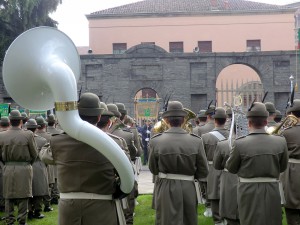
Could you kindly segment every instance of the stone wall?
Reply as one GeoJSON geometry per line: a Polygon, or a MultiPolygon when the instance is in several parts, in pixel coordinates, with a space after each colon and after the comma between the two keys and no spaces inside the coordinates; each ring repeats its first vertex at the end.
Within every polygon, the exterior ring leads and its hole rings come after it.
{"type": "MultiPolygon", "coordinates": [[[[274,102],[277,108],[282,111],[285,109],[287,98],[290,91],[290,84],[288,78],[293,73],[295,73],[296,63],[295,51],[259,52],[227,53],[168,53],[160,47],[153,45],[138,45],[128,50],[125,54],[115,55],[98,55],[90,54],[81,56],[81,74],[78,84],[78,90],[82,87],[82,93],[89,91],[98,95],[101,99],[107,103],[114,102],[123,102],[128,109],[130,115],[133,115],[134,106],[133,101],[136,93],[143,88],[153,88],[161,98],[162,98],[172,93],[171,100],[178,100],[184,103],[184,107],[197,111],[201,108],[205,108],[210,101],[216,98],[215,90],[217,77],[224,68],[233,64],[243,64],[248,66],[255,70],[259,76],[263,84],[264,89],[269,92],[266,101],[270,101],[274,102]]],[[[6,92],[1,78],[0,87],[0,99],[5,99],[2,101],[10,101],[6,92]]]]}

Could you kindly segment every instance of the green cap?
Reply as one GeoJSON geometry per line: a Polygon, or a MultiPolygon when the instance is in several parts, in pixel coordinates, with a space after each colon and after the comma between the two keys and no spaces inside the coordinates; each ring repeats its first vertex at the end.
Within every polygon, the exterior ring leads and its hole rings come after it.
{"type": "Polygon", "coordinates": [[[98,96],[92,93],[85,93],[81,95],[78,105],[78,110],[80,115],[87,116],[97,116],[101,115],[104,109],[100,107],[100,101],[98,96]]]}
{"type": "Polygon", "coordinates": [[[12,120],[20,120],[24,119],[24,118],[19,111],[20,110],[12,110],[9,115],[9,119],[12,120]]]}
{"type": "Polygon", "coordinates": [[[273,103],[271,102],[267,102],[265,103],[266,109],[269,113],[276,113],[276,109],[273,103]]]}
{"type": "Polygon", "coordinates": [[[38,116],[37,118],[36,116],[36,120],[35,118],[37,125],[42,126],[47,124],[47,123],[43,117],[42,116],[38,116]]]}
{"type": "Polygon", "coordinates": [[[287,108],[287,113],[298,111],[300,111],[300,99],[296,99],[293,101],[293,105],[287,108]]]}
{"type": "Polygon", "coordinates": [[[103,102],[100,102],[100,107],[104,109],[104,110],[101,115],[106,116],[114,116],[114,112],[113,114],[110,110],[109,112],[107,105],[103,102]]]}
{"type": "Polygon", "coordinates": [[[207,118],[206,111],[207,110],[200,110],[197,115],[198,118],[207,118]]]}
{"type": "Polygon", "coordinates": [[[8,117],[4,116],[2,118],[1,116],[0,125],[3,126],[9,126],[10,121],[8,117]]]}
{"type": "Polygon", "coordinates": [[[247,117],[267,117],[269,116],[269,112],[266,109],[266,107],[264,103],[258,102],[254,102],[250,108],[247,113],[247,117]]]}
{"type": "Polygon", "coordinates": [[[127,111],[124,104],[122,103],[116,103],[116,105],[118,109],[119,112],[126,115],[127,113],[127,111]]]}
{"type": "Polygon", "coordinates": [[[49,114],[47,118],[47,122],[56,122],[56,119],[54,114],[49,114]]]}
{"type": "Polygon", "coordinates": [[[225,119],[227,118],[226,114],[225,109],[221,107],[217,107],[215,110],[215,113],[212,117],[215,119],[225,119]]]}
{"type": "Polygon", "coordinates": [[[31,119],[28,120],[25,124],[26,128],[37,128],[38,126],[37,122],[36,121],[36,120],[31,118],[31,119]]]}
{"type": "Polygon", "coordinates": [[[115,104],[111,103],[109,104],[107,104],[107,106],[108,110],[114,114],[114,116],[118,117],[119,119],[121,116],[121,114],[118,110],[118,108],[115,104]]]}
{"type": "Polygon", "coordinates": [[[168,117],[175,116],[176,118],[176,116],[180,117],[184,117],[188,114],[186,113],[188,112],[184,111],[182,103],[178,101],[170,101],[168,104],[167,110],[162,114],[162,116],[163,118],[168,117]]]}

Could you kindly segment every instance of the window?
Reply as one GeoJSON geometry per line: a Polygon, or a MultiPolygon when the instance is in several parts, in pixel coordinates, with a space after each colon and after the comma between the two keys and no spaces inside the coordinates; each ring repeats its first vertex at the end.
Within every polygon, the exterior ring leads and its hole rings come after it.
{"type": "Polygon", "coordinates": [[[127,43],[113,43],[113,54],[123,54],[127,49],[127,43]]]}
{"type": "Polygon", "coordinates": [[[198,41],[198,48],[199,52],[212,52],[212,41],[198,41]]]}
{"type": "Polygon", "coordinates": [[[248,52],[261,51],[261,40],[247,40],[247,49],[246,49],[248,52]]]}
{"type": "Polygon", "coordinates": [[[183,42],[170,42],[169,45],[169,52],[178,53],[184,52],[183,51],[183,42]]]}

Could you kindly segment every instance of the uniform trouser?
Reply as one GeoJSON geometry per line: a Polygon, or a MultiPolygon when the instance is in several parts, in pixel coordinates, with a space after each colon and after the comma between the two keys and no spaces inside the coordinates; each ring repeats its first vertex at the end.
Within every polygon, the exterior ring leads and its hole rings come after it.
{"type": "Polygon", "coordinates": [[[135,185],[133,189],[127,197],[128,203],[128,209],[126,209],[125,213],[124,213],[126,221],[126,224],[129,225],[133,225],[133,217],[135,206],[135,187],[136,187],[135,185]]]}
{"type": "Polygon", "coordinates": [[[49,192],[50,194],[48,195],[43,196],[43,201],[45,209],[46,208],[51,207],[51,201],[52,197],[51,199],[51,191],[53,184],[49,184],[49,192]]]}
{"type": "Polygon", "coordinates": [[[0,198],[0,211],[5,211],[5,199],[4,198],[0,198]]]}
{"type": "Polygon", "coordinates": [[[236,220],[225,218],[227,222],[227,225],[240,225],[240,221],[238,220],[236,220]]]}
{"type": "Polygon", "coordinates": [[[18,213],[17,220],[19,224],[26,224],[28,205],[28,198],[22,198],[20,199],[5,199],[5,203],[6,219],[6,224],[9,225],[13,225],[16,220],[14,214],[14,205],[16,202],[18,209],[18,213]]]}
{"type": "Polygon", "coordinates": [[[221,200],[217,199],[212,199],[214,200],[210,200],[211,204],[212,214],[213,219],[215,223],[221,223],[223,220],[220,215],[219,210],[219,201],[221,200]]]}
{"type": "Polygon", "coordinates": [[[285,208],[287,223],[289,225],[300,225],[300,209],[295,209],[285,208]]]}
{"type": "Polygon", "coordinates": [[[28,207],[29,211],[36,212],[41,212],[42,210],[43,196],[34,196],[31,198],[29,198],[29,203],[28,207]]]}
{"type": "Polygon", "coordinates": [[[144,164],[147,164],[148,160],[148,142],[144,141],[143,142],[143,146],[144,160],[144,164]]]}
{"type": "Polygon", "coordinates": [[[200,189],[201,189],[201,193],[202,197],[206,200],[205,205],[206,208],[210,208],[210,202],[207,198],[207,181],[199,181],[200,189]]]}
{"type": "Polygon", "coordinates": [[[58,206],[58,225],[93,225],[98,224],[113,225],[117,225],[118,221],[115,202],[110,200],[100,200],[78,199],[60,199],[58,206]]]}
{"type": "Polygon", "coordinates": [[[54,183],[52,187],[51,185],[51,200],[54,202],[52,203],[57,203],[59,198],[59,193],[57,185],[57,178],[55,178],[55,183],[54,183]]]}

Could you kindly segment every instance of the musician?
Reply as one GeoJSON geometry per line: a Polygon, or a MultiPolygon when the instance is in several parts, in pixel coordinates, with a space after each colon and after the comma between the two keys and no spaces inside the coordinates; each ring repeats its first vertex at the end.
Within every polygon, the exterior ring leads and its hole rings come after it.
{"type": "Polygon", "coordinates": [[[213,116],[215,128],[212,131],[202,135],[204,147],[209,165],[209,173],[207,177],[207,199],[211,202],[212,216],[215,224],[223,224],[223,218],[220,216],[219,211],[220,189],[219,190],[220,184],[220,178],[222,171],[214,169],[213,164],[213,159],[216,148],[218,142],[227,139],[229,135],[229,131],[224,127],[227,117],[224,109],[220,107],[215,109],[215,113],[213,116]]]}
{"type": "MultiPolygon", "coordinates": [[[[51,207],[52,195],[52,191],[55,181],[55,176],[54,165],[47,165],[47,163],[46,162],[47,167],[48,177],[49,190],[49,194],[44,196],[44,212],[48,212],[53,211],[53,208],[51,207]]],[[[46,131],[46,127],[47,123],[43,117],[42,116],[38,116],[36,119],[36,121],[38,125],[38,127],[35,133],[40,136],[46,139],[48,143],[50,141],[51,135],[50,133],[46,131]]]]}
{"type": "MultiPolygon", "coordinates": [[[[40,212],[42,211],[43,197],[50,194],[49,193],[48,174],[47,169],[45,163],[41,161],[39,156],[38,156],[33,164],[32,163],[33,172],[32,189],[32,193],[33,197],[29,199],[29,206],[28,219],[32,219],[35,218],[40,219],[44,218],[44,215],[40,212]]],[[[37,145],[37,149],[39,153],[41,149],[47,143],[47,140],[44,138],[35,134],[36,130],[38,126],[36,120],[34,119],[28,119],[25,125],[26,129],[32,131],[34,135],[34,139],[37,145]]]]}
{"type": "MultiPolygon", "coordinates": [[[[0,212],[5,212],[5,199],[3,197],[3,169],[4,165],[1,159],[0,162],[0,212]]],[[[10,122],[8,117],[4,116],[2,116],[0,122],[0,132],[3,132],[9,129],[10,125],[10,122]]],[[[0,158],[2,158],[1,154],[0,153],[0,158]]]]}
{"type": "Polygon", "coordinates": [[[300,171],[300,141],[299,137],[300,127],[300,99],[295,99],[293,103],[292,107],[288,107],[287,114],[292,114],[298,118],[298,122],[295,126],[285,129],[282,134],[285,138],[287,143],[288,148],[289,162],[286,171],[282,174],[281,178],[283,185],[286,202],[285,206],[284,204],[286,215],[288,225],[293,225],[300,224],[300,181],[299,177],[300,171]]]}
{"type": "Polygon", "coordinates": [[[275,119],[276,115],[276,109],[273,103],[271,102],[267,102],[265,103],[266,109],[269,113],[269,115],[267,119],[267,127],[269,127],[276,126],[277,124],[274,119],[275,119]]]}
{"type": "Polygon", "coordinates": [[[219,211],[220,217],[225,219],[228,225],[240,225],[238,213],[237,196],[237,192],[238,178],[236,174],[229,173],[227,169],[225,169],[225,164],[229,157],[231,149],[229,145],[229,142],[226,138],[226,140],[218,142],[214,155],[213,161],[213,165],[216,170],[220,170],[222,171],[220,179],[220,194],[219,211]]]}
{"type": "MultiPolygon", "coordinates": [[[[207,117],[205,125],[198,128],[198,132],[197,135],[201,137],[202,134],[205,134],[213,130],[215,127],[213,116],[215,112],[215,106],[210,103],[206,111],[205,112],[206,117],[207,117]]],[[[205,203],[205,211],[203,215],[206,217],[212,217],[212,213],[210,201],[207,198],[207,178],[201,178],[199,182],[201,189],[203,199],[204,197],[205,203]]]]}
{"type": "Polygon", "coordinates": [[[196,123],[198,120],[198,122],[197,126],[193,128],[193,133],[197,135],[198,135],[198,129],[206,124],[207,119],[206,110],[200,110],[198,114],[197,115],[197,119],[196,123]]]}
{"type": "MultiPolygon", "coordinates": [[[[107,106],[110,111],[114,112],[117,119],[115,119],[111,127],[109,132],[112,134],[125,139],[127,146],[128,149],[130,153],[130,157],[133,164],[134,164],[136,159],[137,153],[138,152],[136,147],[134,144],[134,135],[130,130],[130,129],[125,126],[124,121],[126,117],[127,113],[127,109],[126,111],[125,106],[123,103],[118,103],[116,104],[108,104],[107,106]]],[[[134,220],[133,216],[135,207],[135,198],[137,190],[137,181],[135,180],[134,188],[131,192],[127,197],[128,205],[129,205],[128,209],[125,214],[126,222],[127,225],[132,225],[134,220]]]]}
{"type": "MultiPolygon", "coordinates": [[[[49,147],[43,149],[42,159],[51,163],[56,163],[58,176],[58,187],[60,191],[60,198],[58,208],[58,223],[61,225],[68,225],[72,224],[83,225],[97,224],[118,225],[118,220],[115,202],[112,200],[113,194],[116,199],[123,193],[116,192],[117,184],[115,180],[116,175],[115,170],[111,162],[98,151],[89,145],[73,138],[64,132],[63,134],[52,135],[49,147]],[[53,156],[53,160],[49,159],[51,151],[53,156]]],[[[95,126],[99,122],[103,108],[100,107],[100,102],[97,95],[90,93],[85,93],[81,95],[78,105],[79,114],[82,120],[86,121],[95,126]]]]}
{"type": "Polygon", "coordinates": [[[22,130],[22,120],[23,118],[18,110],[12,110],[9,117],[11,126],[9,130],[0,133],[0,148],[2,152],[2,161],[4,162],[3,175],[3,192],[5,200],[6,222],[9,225],[13,224],[16,220],[14,214],[14,205],[17,204],[18,210],[18,215],[17,220],[20,225],[25,225],[26,223],[28,206],[28,200],[32,195],[32,173],[33,173],[31,164],[34,162],[38,154],[36,145],[32,131],[26,131],[22,130]]]}
{"type": "Polygon", "coordinates": [[[173,225],[177,224],[186,225],[197,225],[197,204],[196,191],[194,179],[205,178],[208,173],[208,167],[202,141],[200,137],[194,134],[190,134],[181,127],[184,122],[184,118],[187,114],[180,102],[176,101],[170,101],[166,110],[162,116],[170,128],[163,133],[158,134],[152,137],[150,141],[149,169],[153,174],[159,176],[155,186],[156,200],[155,204],[156,210],[156,225],[173,225]]]}
{"type": "Polygon", "coordinates": [[[277,225],[282,225],[281,199],[278,182],[280,173],[286,169],[288,159],[286,142],[284,138],[279,136],[270,135],[266,133],[265,128],[269,114],[264,104],[260,102],[254,102],[247,113],[249,131],[249,135],[237,139],[231,152],[228,160],[226,164],[228,171],[238,175],[239,179],[237,197],[238,195],[238,209],[241,225],[264,225],[268,224],[277,225]]]}

